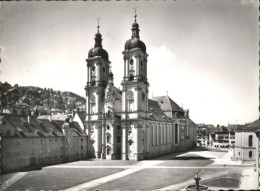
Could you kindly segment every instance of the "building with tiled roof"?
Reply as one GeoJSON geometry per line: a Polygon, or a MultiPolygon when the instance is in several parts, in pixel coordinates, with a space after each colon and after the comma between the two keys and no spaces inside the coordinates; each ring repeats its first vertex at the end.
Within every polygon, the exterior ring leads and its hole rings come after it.
{"type": "Polygon", "coordinates": [[[158,97],[152,97],[152,100],[157,101],[162,111],[170,118],[171,118],[175,115],[177,114],[178,115],[183,116],[184,114],[184,110],[177,104],[168,96],[160,96],[158,97]]]}
{"type": "Polygon", "coordinates": [[[260,130],[260,121],[258,118],[257,120],[249,124],[245,125],[238,125],[235,131],[235,138],[236,144],[235,142],[235,147],[233,155],[233,159],[236,160],[243,162],[256,162],[257,158],[257,156],[258,150],[257,152],[258,144],[258,139],[255,132],[260,130]]]}
{"type": "Polygon", "coordinates": [[[85,88],[86,92],[86,109],[85,126],[90,137],[90,143],[94,146],[95,157],[99,158],[108,159],[141,160],[164,154],[191,149],[196,145],[196,135],[197,125],[189,118],[189,110],[185,111],[175,102],[168,96],[153,97],[148,100],[149,85],[147,77],[147,67],[148,69],[146,46],[140,39],[139,32],[139,26],[135,20],[132,26],[132,38],[126,41],[123,53],[124,65],[122,87],[122,91],[115,87],[113,83],[114,76],[111,69],[111,63],[108,58],[108,53],[104,54],[102,43],[102,36],[99,31],[98,25],[98,32],[95,36],[95,43],[94,48],[91,48],[87,60],[87,83],[85,88]]]}
{"type": "Polygon", "coordinates": [[[7,172],[20,170],[28,168],[39,167],[52,164],[57,164],[59,163],[87,158],[88,146],[87,144],[88,138],[85,132],[81,128],[77,122],[73,121],[68,121],[68,119],[60,118],[55,120],[51,118],[41,117],[37,118],[32,116],[16,115],[10,115],[6,114],[0,117],[1,123],[0,127],[2,135],[2,171],[7,172]],[[67,123],[67,128],[64,128],[64,123],[67,123]]]}

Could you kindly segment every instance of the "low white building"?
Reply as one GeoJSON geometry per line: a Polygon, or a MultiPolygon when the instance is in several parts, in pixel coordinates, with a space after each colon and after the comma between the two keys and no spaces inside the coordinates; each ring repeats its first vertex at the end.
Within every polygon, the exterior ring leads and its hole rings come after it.
{"type": "Polygon", "coordinates": [[[241,126],[236,129],[235,136],[235,148],[233,154],[233,158],[234,160],[238,160],[242,162],[256,162],[257,152],[256,148],[258,148],[258,140],[255,131],[259,129],[260,125],[260,123],[259,119],[257,120],[250,124],[245,126],[241,126]]]}

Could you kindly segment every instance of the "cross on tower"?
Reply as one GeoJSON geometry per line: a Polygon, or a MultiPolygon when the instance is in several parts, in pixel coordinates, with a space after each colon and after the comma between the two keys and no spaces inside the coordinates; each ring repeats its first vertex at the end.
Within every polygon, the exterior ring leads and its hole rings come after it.
{"type": "Polygon", "coordinates": [[[135,23],[136,23],[136,19],[137,15],[136,16],[137,7],[136,6],[134,7],[135,13],[135,17],[134,15],[135,19],[135,23]]]}
{"type": "Polygon", "coordinates": [[[97,29],[98,27],[98,32],[99,34],[99,30],[100,26],[99,25],[100,17],[97,18],[98,24],[97,29]]]}

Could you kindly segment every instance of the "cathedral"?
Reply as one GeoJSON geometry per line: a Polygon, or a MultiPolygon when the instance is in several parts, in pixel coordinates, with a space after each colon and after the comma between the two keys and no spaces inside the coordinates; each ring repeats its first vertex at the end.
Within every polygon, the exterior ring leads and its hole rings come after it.
{"type": "Polygon", "coordinates": [[[130,39],[126,41],[123,53],[124,71],[124,76],[122,80],[122,91],[114,86],[113,82],[114,76],[112,72],[111,62],[109,60],[109,56],[106,50],[102,48],[102,36],[99,31],[99,25],[95,38],[95,46],[89,50],[87,60],[87,83],[85,88],[86,92],[86,115],[85,124],[86,130],[89,136],[89,143],[93,149],[93,153],[96,158],[109,159],[114,160],[118,159],[125,160],[141,160],[169,153],[187,150],[193,148],[196,144],[196,132],[197,126],[189,117],[189,110],[184,110],[168,96],[153,97],[148,100],[149,84],[147,76],[148,67],[147,62],[148,55],[146,51],[146,45],[140,40],[139,31],[139,25],[136,21],[136,13],[135,20],[132,26],[132,35],[130,39]]]}

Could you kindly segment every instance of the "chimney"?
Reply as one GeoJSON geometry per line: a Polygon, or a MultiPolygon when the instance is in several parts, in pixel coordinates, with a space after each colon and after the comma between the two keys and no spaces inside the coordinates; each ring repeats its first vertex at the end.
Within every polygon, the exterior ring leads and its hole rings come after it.
{"type": "Polygon", "coordinates": [[[27,117],[27,121],[30,125],[31,121],[31,116],[29,114],[27,117]]]}

